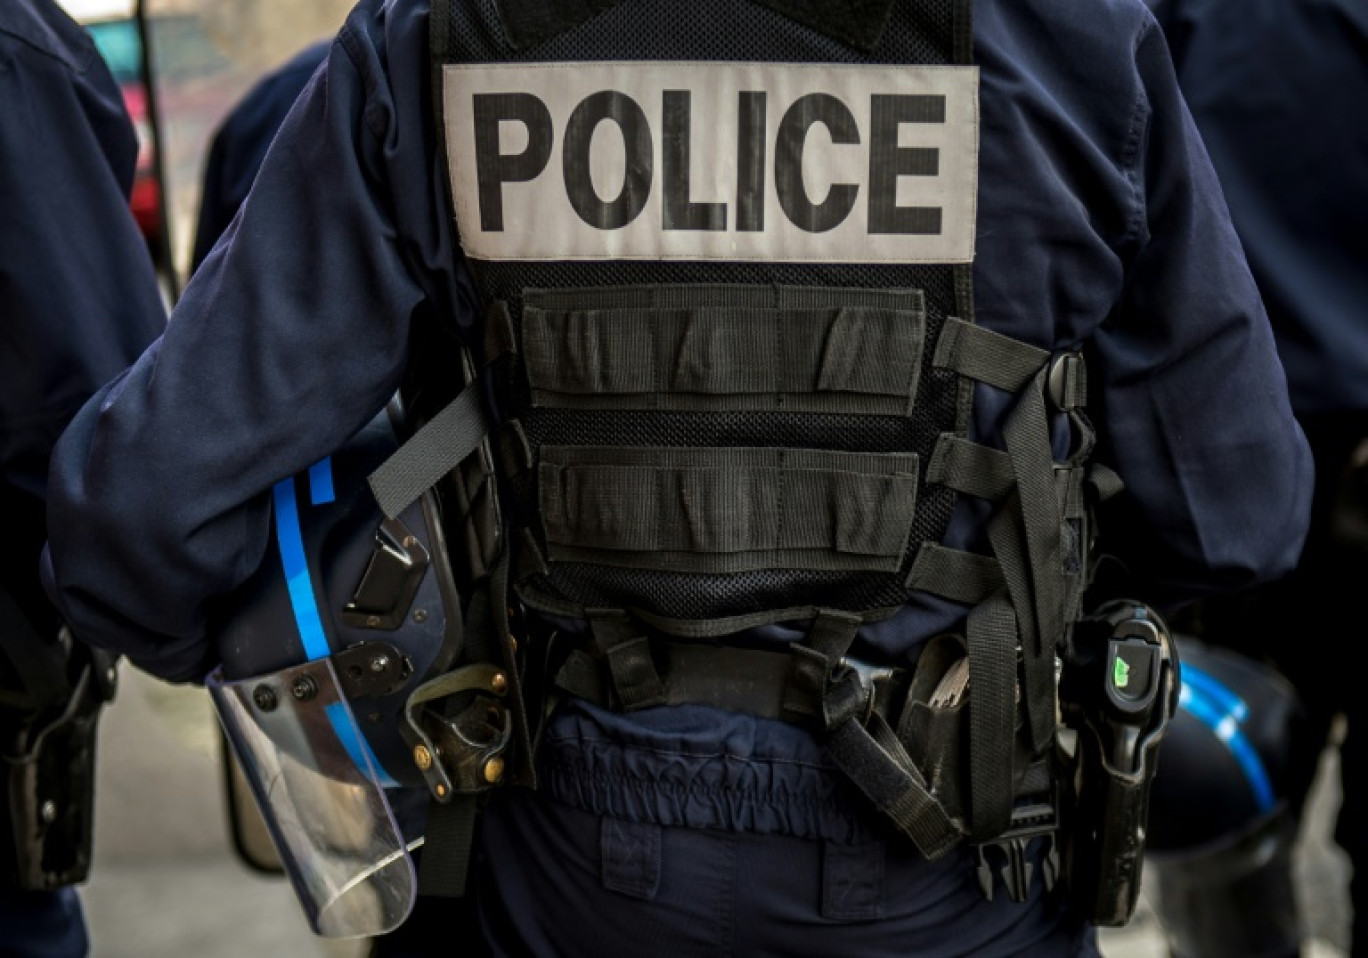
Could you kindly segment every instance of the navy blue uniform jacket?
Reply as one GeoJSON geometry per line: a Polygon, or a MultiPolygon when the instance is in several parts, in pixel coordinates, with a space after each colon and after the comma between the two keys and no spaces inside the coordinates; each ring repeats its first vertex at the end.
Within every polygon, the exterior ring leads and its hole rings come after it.
{"type": "MultiPolygon", "coordinates": [[[[215,602],[254,571],[269,545],[271,484],[327,456],[381,409],[402,381],[413,319],[434,308],[475,340],[480,319],[448,215],[429,99],[426,6],[421,0],[363,0],[282,127],[238,218],[192,280],[162,340],[84,409],[57,449],[49,569],[64,611],[82,638],[127,652],[138,665],[170,679],[197,680],[215,663],[205,624],[215,602]]],[[[978,323],[1050,350],[1083,344],[1089,353],[1090,409],[1102,436],[1101,456],[1129,485],[1106,533],[1147,596],[1168,599],[1252,583],[1290,569],[1301,545],[1311,481],[1308,451],[1293,419],[1268,324],[1203,148],[1181,101],[1164,40],[1142,0],[1096,0],[1083,18],[1069,0],[980,0],[975,9],[975,54],[981,69],[981,145],[975,290],[978,323]]],[[[639,821],[846,841],[860,819],[815,743],[798,728],[727,712],[701,720],[687,709],[648,709],[625,718],[575,704],[563,708],[543,742],[542,783],[551,799],[584,811],[639,821]]],[[[928,602],[864,631],[866,654],[900,655],[946,624],[945,611],[928,602]]],[[[991,441],[1008,404],[984,386],[976,399],[976,432],[991,441]]],[[[946,537],[950,545],[973,544],[984,518],[966,503],[946,537]]],[[[965,861],[952,855],[956,886],[981,904],[965,861]]]]}
{"type": "Polygon", "coordinates": [[[125,368],[162,332],[166,318],[146,246],[128,209],[138,144],[118,87],[88,35],[52,2],[8,0],[0,6],[0,503],[6,529],[4,580],[32,617],[47,625],[52,620],[38,582],[38,561],[44,539],[43,518],[49,456],[64,426],[96,390],[125,368]]]}
{"type": "Polygon", "coordinates": [[[232,221],[250,189],[271,142],[292,105],[315,71],[328,55],[330,43],[324,41],[309,46],[258,81],[232,110],[214,134],[206,161],[192,259],[192,269],[198,269],[218,239],[232,221]]]}
{"type": "Polygon", "coordinates": [[[1230,3],[1217,0],[1151,0],[1172,46],[1180,83],[1209,150],[1271,320],[1297,413],[1368,412],[1368,165],[1368,126],[1364,120],[1368,81],[1368,8],[1352,0],[1306,0],[1293,4],[1264,0],[1230,3]]]}

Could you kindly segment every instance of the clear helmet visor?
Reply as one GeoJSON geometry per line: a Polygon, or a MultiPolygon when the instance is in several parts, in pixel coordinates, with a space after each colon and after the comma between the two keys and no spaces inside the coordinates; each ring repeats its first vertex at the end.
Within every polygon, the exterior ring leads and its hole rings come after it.
{"type": "Polygon", "coordinates": [[[411,912],[416,892],[415,869],[381,782],[387,778],[370,751],[340,687],[330,659],[320,659],[263,676],[227,682],[218,669],[205,681],[228,739],[244,771],[311,928],[322,937],[339,938],[375,936],[395,929],[411,912]]]}

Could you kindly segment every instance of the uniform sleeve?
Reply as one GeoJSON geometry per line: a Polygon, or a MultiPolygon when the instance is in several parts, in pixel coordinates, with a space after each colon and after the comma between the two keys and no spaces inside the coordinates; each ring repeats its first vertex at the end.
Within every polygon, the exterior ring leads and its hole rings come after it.
{"type": "Polygon", "coordinates": [[[1230,221],[1218,183],[1176,85],[1168,52],[1160,33],[1151,25],[1137,46],[1137,62],[1145,93],[1135,126],[1133,171],[1139,212],[1134,228],[1138,251],[1131,263],[1123,302],[1095,338],[1093,404],[1099,416],[1103,461],[1113,462],[1128,488],[1103,515],[1103,550],[1123,559],[1131,583],[1153,601],[1168,602],[1270,580],[1290,570],[1297,560],[1307,524],[1312,481],[1310,452],[1290,410],[1284,373],[1276,355],[1268,320],[1230,221]]]}
{"type": "Polygon", "coordinates": [[[0,65],[0,234],[0,477],[29,494],[42,497],[49,453],[63,425],[95,390],[127,366],[163,329],[165,318],[151,261],[127,204],[138,145],[118,88],[91,45],[62,60],[53,52],[25,49],[12,61],[0,65]]]}
{"type": "Polygon", "coordinates": [[[132,361],[161,331],[166,320],[150,257],[127,204],[138,145],[119,90],[88,38],[72,24],[69,33],[45,36],[51,47],[0,42],[0,287],[0,513],[5,523],[5,557],[0,566],[5,585],[33,621],[55,634],[55,618],[38,582],[39,557],[46,535],[43,507],[50,454],[63,428],[85,400],[132,361]]]}
{"type": "MultiPolygon", "coordinates": [[[[243,582],[259,564],[270,538],[268,491],[273,484],[330,454],[384,406],[402,379],[412,312],[431,295],[414,276],[416,261],[435,262],[442,250],[434,234],[442,205],[432,197],[426,101],[405,92],[402,115],[377,53],[388,26],[363,2],[288,116],[241,213],[183,293],[164,337],[123,376],[85,406],[56,450],[52,474],[49,583],[75,632],[88,642],[125,653],[142,669],[172,680],[201,680],[217,659],[206,629],[214,602],[243,582]]],[[[409,23],[407,46],[388,51],[391,65],[409,63],[420,77],[425,23],[409,23]]]]}

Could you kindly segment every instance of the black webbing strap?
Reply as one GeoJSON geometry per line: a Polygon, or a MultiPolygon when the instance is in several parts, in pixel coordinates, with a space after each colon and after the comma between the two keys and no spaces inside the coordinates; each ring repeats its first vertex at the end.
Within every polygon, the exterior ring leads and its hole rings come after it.
{"type": "Polygon", "coordinates": [[[67,699],[71,691],[61,646],[55,641],[42,638],[6,589],[0,586],[0,653],[11,663],[21,685],[23,708],[40,711],[67,699]]]}
{"type": "Polygon", "coordinates": [[[969,615],[966,631],[969,667],[969,761],[970,777],[969,812],[970,833],[976,841],[994,837],[1004,832],[1010,823],[1014,794],[1013,748],[1015,739],[1017,636],[1016,619],[1006,593],[1000,591],[987,601],[975,607],[969,615]]]}
{"type": "Polygon", "coordinates": [[[933,357],[933,365],[949,369],[975,380],[1009,392],[1018,393],[1049,363],[1050,354],[1044,350],[953,317],[947,317],[933,357]]]}
{"type": "MultiPolygon", "coordinates": [[[[1023,644],[1026,706],[1037,754],[1049,746],[1055,732],[1054,669],[1055,645],[1063,632],[1066,589],[1061,541],[1061,511],[1054,486],[1054,469],[1045,399],[1047,370],[1042,368],[1008,417],[1003,436],[1015,468],[1026,550],[1026,569],[1032,582],[1030,607],[1015,604],[1019,623],[1029,608],[1034,616],[1034,645],[1023,644]]],[[[1005,567],[1009,559],[998,554],[1005,567]]]]}
{"type": "Polygon", "coordinates": [[[665,689],[652,657],[649,638],[633,624],[627,613],[621,610],[590,609],[587,613],[598,649],[606,659],[613,690],[622,709],[626,711],[665,704],[667,700],[665,689]]]}
{"type": "Polygon", "coordinates": [[[934,543],[922,543],[914,560],[905,582],[909,589],[928,592],[967,605],[977,605],[1004,587],[1005,581],[1000,563],[993,557],[950,548],[934,543]]]}
{"type": "Polygon", "coordinates": [[[1098,502],[1106,501],[1124,490],[1125,484],[1119,475],[1112,469],[1100,463],[1093,462],[1087,467],[1086,482],[1092,489],[1098,502]]]}
{"type": "Polygon", "coordinates": [[[816,617],[805,641],[791,645],[790,650],[793,661],[790,685],[785,693],[784,710],[795,717],[813,717],[825,719],[824,713],[828,682],[835,664],[845,655],[854,639],[861,620],[853,614],[823,609],[816,617]]]}
{"type": "Polygon", "coordinates": [[[1077,407],[1087,386],[1080,357],[1068,353],[1052,366],[1049,352],[953,318],[947,320],[933,362],[976,380],[1021,394],[1004,427],[1005,444],[1015,475],[1015,496],[1005,501],[989,531],[994,550],[1003,567],[1022,638],[1025,674],[1025,695],[1034,748],[1041,751],[1048,746],[1054,731],[1054,646],[1063,629],[1067,595],[1060,538],[1060,510],[1054,487],[1054,471],[1046,399],[1051,393],[1052,372],[1059,401],[1077,407]]]}
{"type": "MultiPolygon", "coordinates": [[[[687,643],[656,641],[653,652],[662,663],[660,678],[664,687],[665,705],[702,705],[770,719],[785,719],[784,697],[791,675],[791,658],[787,652],[687,643]]],[[[555,677],[554,684],[562,690],[606,708],[613,707],[609,682],[599,661],[589,651],[573,650],[555,677]]]]}
{"type": "Polygon", "coordinates": [[[882,717],[875,712],[865,725],[852,716],[828,732],[826,743],[829,754],[842,770],[916,846],[926,859],[935,860],[950,851],[961,839],[961,833],[945,809],[930,792],[924,778],[907,752],[882,717]]]}
{"type": "MultiPolygon", "coordinates": [[[[1015,685],[1005,686],[1003,677],[1015,677],[1018,634],[1023,664],[1023,696],[1033,747],[1037,755],[1049,746],[1055,727],[1054,647],[1064,628],[1064,613],[1068,595],[1061,543],[1061,520],[1046,404],[1053,371],[1059,401],[1077,407],[1086,388],[1079,360],[1050,364],[1050,353],[959,320],[947,319],[934,359],[935,364],[1020,396],[1004,427],[1005,448],[1011,464],[1012,486],[988,527],[989,538],[1006,583],[1006,592],[971,614],[968,630],[971,663],[970,738],[972,833],[978,841],[993,837],[1009,825],[1013,794],[1010,746],[1014,735],[1015,685]]],[[[966,446],[947,446],[946,456],[977,457],[991,472],[987,478],[970,476],[967,469],[941,468],[956,486],[974,491],[1002,494],[1000,462],[966,446]]]]}
{"type": "MultiPolygon", "coordinates": [[[[435,799],[429,801],[423,850],[419,864],[418,891],[420,895],[438,897],[459,897],[464,896],[473,847],[478,804],[477,796],[457,793],[444,803],[435,799]]],[[[466,639],[463,654],[466,661],[490,661],[493,654],[490,604],[487,590],[476,588],[467,607],[464,625],[466,639]]],[[[445,707],[454,709],[457,704],[449,699],[445,707]]]]}
{"type": "Polygon", "coordinates": [[[871,690],[864,687],[855,668],[840,664],[862,620],[856,615],[825,609],[816,619],[806,641],[791,648],[794,659],[793,675],[785,699],[786,711],[793,715],[817,715],[826,731],[825,744],[833,761],[870,800],[908,837],[929,861],[944,855],[962,836],[946,810],[931,793],[923,775],[882,716],[870,708],[871,690]]]}
{"type": "Polygon", "coordinates": [[[411,504],[474,451],[492,427],[479,379],[473,382],[388,458],[368,479],[373,493],[384,514],[391,519],[396,518],[411,504]]]}
{"type": "Polygon", "coordinates": [[[1005,452],[950,434],[945,434],[936,442],[927,470],[926,482],[940,484],[969,495],[998,502],[1014,487],[1015,479],[1011,457],[1005,452]]]}
{"type": "MultiPolygon", "coordinates": [[[[508,646],[509,624],[506,604],[502,600],[507,588],[508,556],[506,549],[492,568],[488,581],[474,590],[466,609],[462,663],[489,663],[501,669],[509,683],[504,701],[515,736],[507,757],[505,780],[520,779],[522,784],[536,785],[532,769],[532,738],[519,679],[508,646]]],[[[470,865],[480,795],[455,793],[446,801],[430,800],[419,877],[419,894],[442,897],[459,897],[464,894],[470,865]]],[[[452,696],[443,705],[451,715],[464,706],[452,696]]]]}
{"type": "Polygon", "coordinates": [[[424,846],[420,861],[418,880],[419,893],[428,896],[457,898],[465,894],[469,870],[474,844],[474,835],[478,806],[478,795],[456,795],[448,803],[430,802],[427,817],[424,846]]]}

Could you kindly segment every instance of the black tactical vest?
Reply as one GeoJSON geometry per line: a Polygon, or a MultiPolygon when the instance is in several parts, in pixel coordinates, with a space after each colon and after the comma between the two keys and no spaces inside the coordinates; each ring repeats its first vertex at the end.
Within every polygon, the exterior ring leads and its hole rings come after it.
{"type": "MultiPolygon", "coordinates": [[[[988,840],[1022,824],[1023,796],[1050,793],[1046,756],[1055,730],[1055,648],[1077,616],[1090,534],[1082,491],[1088,440],[1062,465],[1051,458],[1049,417],[1066,412],[1085,436],[1083,365],[974,326],[971,270],[977,157],[977,75],[971,64],[970,0],[831,6],[788,0],[588,0],[578,3],[436,0],[433,5],[434,92],[448,161],[455,225],[482,303],[485,337],[466,378],[491,385],[497,425],[446,484],[447,525],[480,588],[470,641],[524,679],[532,728],[551,686],[621,710],[694,700],[812,724],[839,765],[931,858],[966,836],[988,840]],[[860,624],[891,614],[920,589],[972,606],[965,635],[935,642],[914,675],[897,663],[855,663],[845,654],[860,624]],[[992,500],[991,556],[940,546],[958,495],[992,500]],[[967,439],[975,382],[1019,394],[998,448],[967,439]],[[549,616],[589,621],[592,640],[554,658],[545,676],[529,679],[529,658],[546,665],[536,623],[549,616]],[[809,636],[785,655],[729,647],[728,636],[772,621],[800,624],[809,636]]],[[[512,777],[532,781],[526,754],[512,777]]],[[[517,735],[529,753],[536,730],[517,735]]]]}

